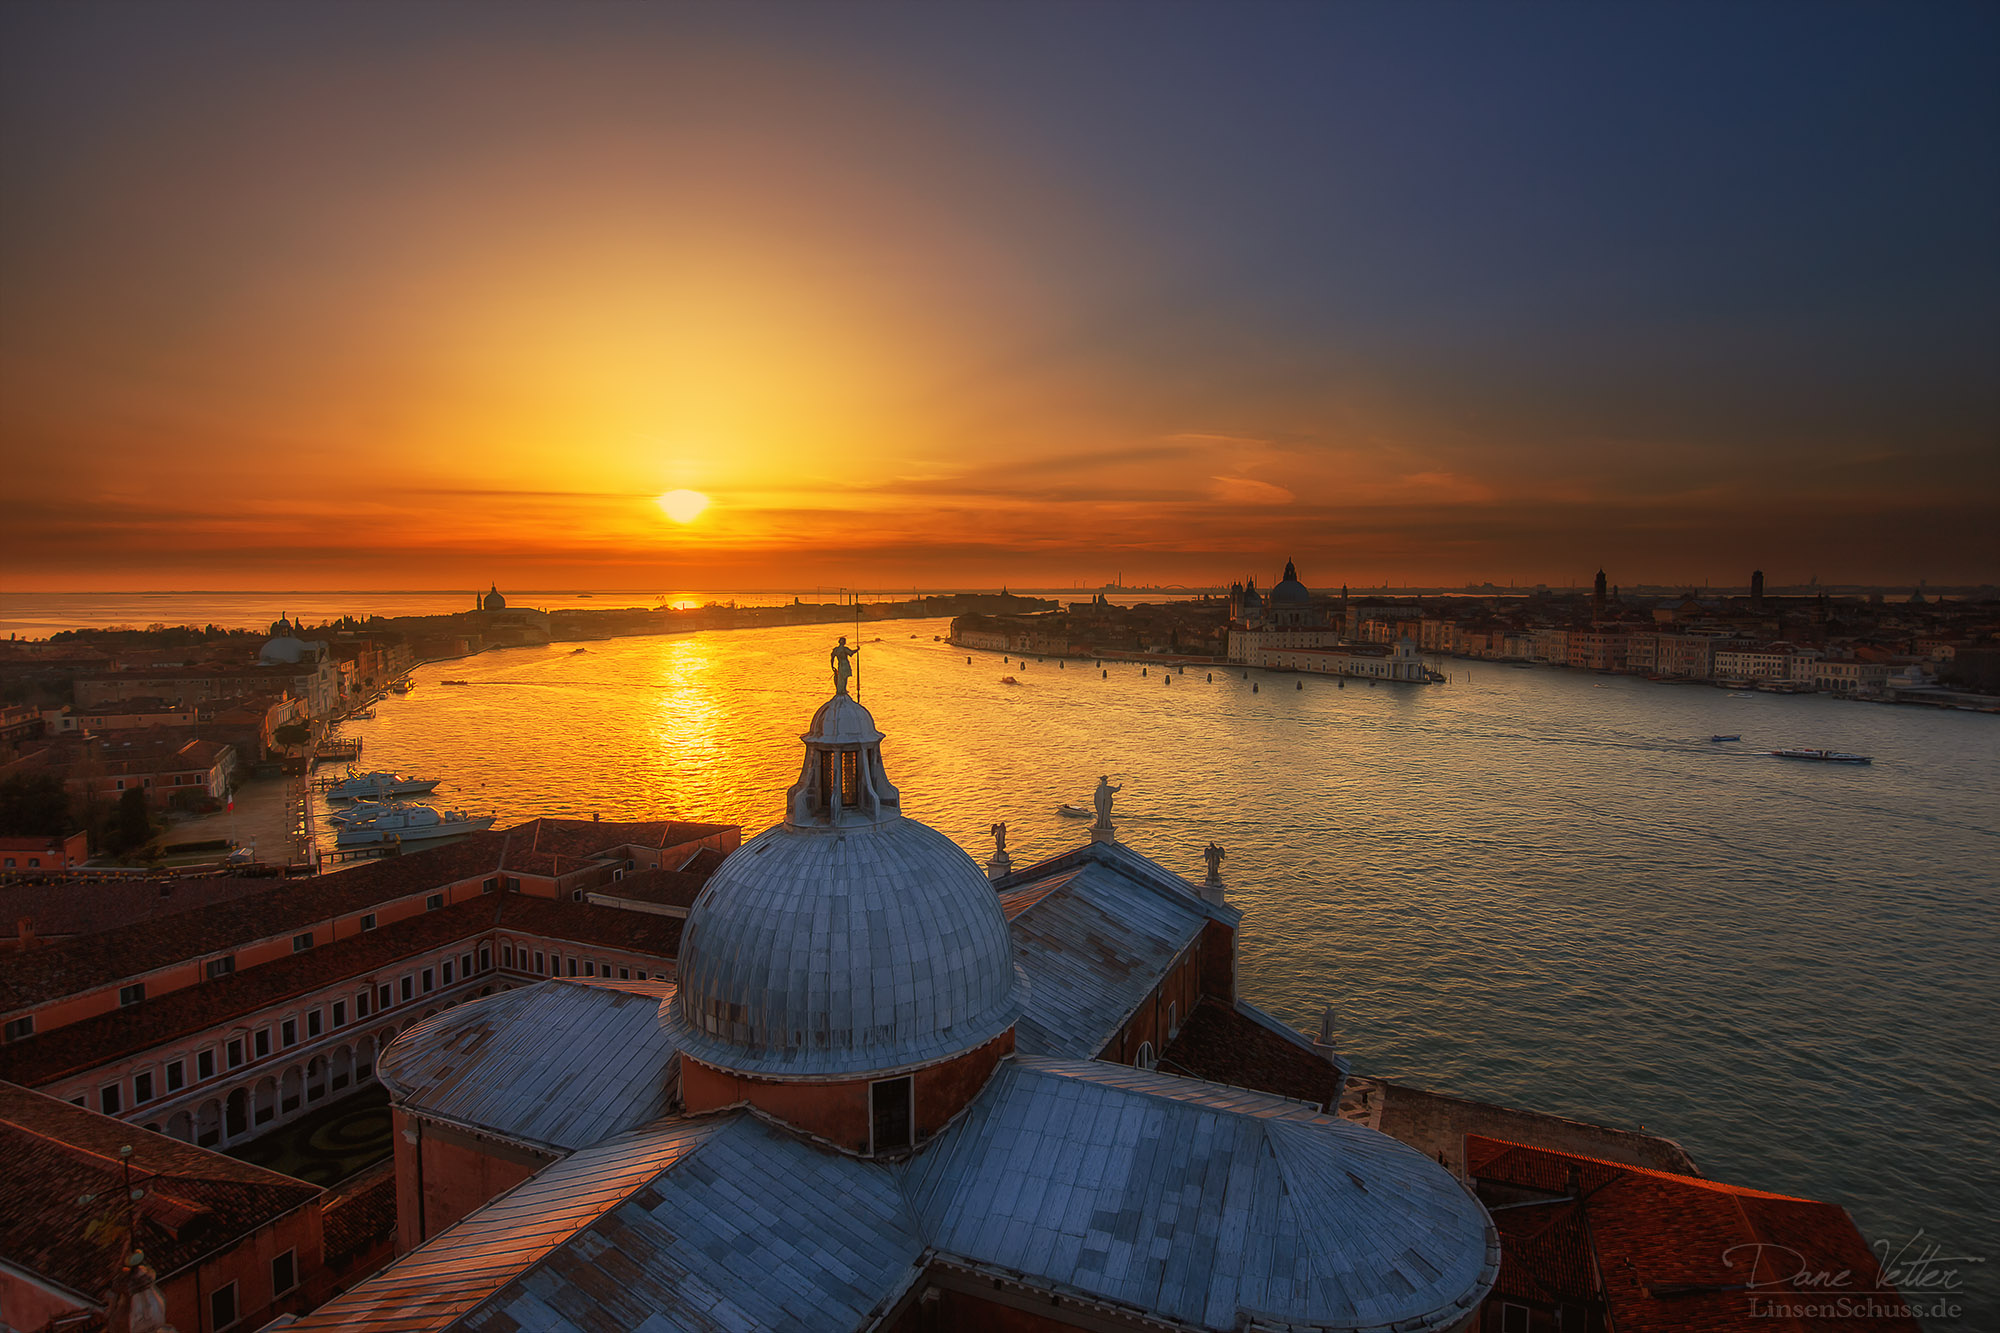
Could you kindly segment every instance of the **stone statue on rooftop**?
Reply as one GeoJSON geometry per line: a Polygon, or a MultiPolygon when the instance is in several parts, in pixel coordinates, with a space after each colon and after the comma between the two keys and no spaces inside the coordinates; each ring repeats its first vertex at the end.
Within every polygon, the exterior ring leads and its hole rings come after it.
{"type": "Polygon", "coordinates": [[[837,645],[830,651],[830,662],[834,679],[834,687],[836,695],[847,695],[847,684],[853,672],[849,661],[861,651],[859,647],[849,648],[845,636],[840,636],[837,645]]]}
{"type": "Polygon", "coordinates": [[[998,881],[1010,874],[1012,867],[1011,859],[1006,850],[1005,843],[1007,827],[1003,821],[990,825],[990,831],[995,841],[995,851],[993,856],[987,863],[987,874],[990,881],[998,881]]]}
{"type": "Polygon", "coordinates": [[[1219,867],[1225,855],[1223,848],[1212,841],[1201,853],[1207,864],[1207,885],[1220,885],[1219,867]]]}
{"type": "Polygon", "coordinates": [[[1099,783],[1093,794],[1093,802],[1097,817],[1093,827],[1094,831],[1108,831],[1112,830],[1111,815],[1114,795],[1122,790],[1122,785],[1114,787],[1108,782],[1108,776],[1100,776],[1099,783]]]}

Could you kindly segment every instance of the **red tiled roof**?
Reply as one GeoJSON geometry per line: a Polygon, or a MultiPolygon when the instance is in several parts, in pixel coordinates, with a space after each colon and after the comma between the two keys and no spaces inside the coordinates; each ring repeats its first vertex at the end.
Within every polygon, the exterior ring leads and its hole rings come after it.
{"type": "Polygon", "coordinates": [[[690,907],[707,882],[708,875],[664,869],[647,869],[628,874],[621,880],[601,886],[593,891],[605,897],[660,904],[685,910],[690,907]]]}
{"type": "Polygon", "coordinates": [[[421,914],[224,977],[208,980],[0,1047],[0,1077],[36,1087],[250,1015],[293,998],[394,967],[402,961],[496,929],[671,958],[676,957],[683,925],[680,919],[570,902],[504,894],[482,897],[421,914]]]}
{"type": "Polygon", "coordinates": [[[1838,1317],[1837,1300],[1897,1308],[1902,1299],[1882,1283],[1875,1256],[1844,1209],[1834,1205],[1467,1134],[1467,1172],[1492,1198],[1504,1252],[1497,1292],[1544,1303],[1601,1303],[1619,1333],[1712,1333],[1716,1330],[1771,1333],[1847,1328],[1920,1333],[1914,1317],[1838,1317]],[[1852,1274],[1844,1288],[1822,1288],[1793,1282],[1796,1274],[1852,1274]],[[1494,1186],[1512,1199],[1527,1192],[1553,1201],[1519,1208],[1504,1207],[1494,1186]]]}
{"type": "Polygon", "coordinates": [[[396,1229],[396,1181],[393,1160],[386,1160],[343,1186],[339,1197],[326,1201],[323,1208],[323,1252],[328,1266],[338,1268],[345,1261],[383,1240],[396,1229]]]}
{"type": "Polygon", "coordinates": [[[1163,1071],[1302,1100],[1329,1107],[1335,1096],[1336,1068],[1301,1037],[1291,1040],[1228,1003],[1203,997],[1183,1022],[1177,1036],[1160,1053],[1157,1066],[1163,1071]]]}
{"type": "Polygon", "coordinates": [[[0,885],[0,939],[15,939],[20,920],[27,917],[37,938],[46,939],[89,934],[207,907],[271,890],[276,882],[270,878],[217,876],[159,880],[130,880],[0,885]]]}
{"type": "Polygon", "coordinates": [[[120,1241],[104,1232],[105,1222],[123,1218],[121,1147],[131,1145],[130,1167],[149,1193],[140,1208],[136,1242],[162,1280],[217,1249],[233,1243],[320,1196],[318,1187],[91,1112],[9,1083],[0,1083],[0,1149],[7,1167],[0,1175],[0,1258],[82,1295],[100,1299],[120,1266],[120,1241]],[[92,1206],[78,1203],[85,1193],[97,1197],[92,1206]]]}
{"type": "Polygon", "coordinates": [[[617,822],[540,817],[510,829],[504,868],[517,873],[557,876],[585,867],[597,856],[613,848],[631,845],[652,848],[665,848],[686,844],[730,830],[735,826],[670,820],[617,822]]]}
{"type": "Polygon", "coordinates": [[[372,861],[335,873],[308,879],[280,881],[263,892],[156,920],[139,922],[10,956],[0,972],[0,1013],[91,990],[178,963],[231,949],[254,940],[286,935],[338,916],[496,871],[504,834],[477,834],[451,845],[372,861]]]}

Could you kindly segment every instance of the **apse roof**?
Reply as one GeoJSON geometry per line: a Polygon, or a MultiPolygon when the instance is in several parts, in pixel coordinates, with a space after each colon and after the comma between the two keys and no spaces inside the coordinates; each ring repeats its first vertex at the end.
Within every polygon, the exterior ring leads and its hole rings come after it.
{"type": "Polygon", "coordinates": [[[558,1151],[579,1149],[658,1118],[665,1111],[669,1085],[677,1079],[676,1047],[658,1024],[660,1007],[674,992],[673,982],[550,980],[450,1008],[412,1028],[380,1057],[378,1073],[400,1107],[558,1151]]]}
{"type": "Polygon", "coordinates": [[[1392,1139],[1279,1098],[1095,1062],[1007,1059],[958,1122],[904,1164],[850,1158],[773,1127],[746,1111],[662,1122],[562,1160],[297,1325],[381,1330],[642,1328],[648,1333],[719,1328],[820,1329],[864,1326],[895,1305],[932,1258],[1193,1329],[1230,1330],[1255,1320],[1300,1329],[1441,1330],[1472,1312],[1498,1271],[1497,1241],[1483,1208],[1449,1173],[1392,1139]]]}

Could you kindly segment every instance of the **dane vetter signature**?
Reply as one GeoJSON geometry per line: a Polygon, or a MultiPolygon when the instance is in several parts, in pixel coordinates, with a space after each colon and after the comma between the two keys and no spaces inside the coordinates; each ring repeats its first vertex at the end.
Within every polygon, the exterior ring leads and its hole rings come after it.
{"type": "MultiPolygon", "coordinates": [[[[1977,1256],[1942,1254],[1940,1245],[1922,1231],[1893,1248],[1887,1240],[1874,1243],[1880,1268],[1880,1280],[1874,1294],[1897,1295],[1913,1291],[1942,1292],[1958,1291],[1964,1283],[1957,1266],[1985,1262],[1977,1256]]],[[[1774,1276],[1746,1281],[1743,1289],[1752,1290],[1784,1285],[1799,1289],[1855,1294],[1856,1278],[1851,1269],[1812,1269],[1799,1251],[1767,1241],[1732,1245],[1721,1255],[1726,1269],[1745,1264],[1753,1275],[1768,1262],[1774,1276]]]]}

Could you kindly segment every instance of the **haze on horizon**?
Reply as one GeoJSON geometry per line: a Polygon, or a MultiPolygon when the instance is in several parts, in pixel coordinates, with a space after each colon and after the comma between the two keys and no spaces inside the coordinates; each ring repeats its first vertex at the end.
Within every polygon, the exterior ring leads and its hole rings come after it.
{"type": "Polygon", "coordinates": [[[0,11],[0,490],[0,590],[162,588],[969,586],[1264,579],[1291,555],[1314,584],[1569,582],[1602,564],[1629,582],[1794,582],[1975,583],[2000,579],[1992,516],[2000,511],[2000,10],[1989,5],[609,6],[81,5],[0,11]],[[708,497],[681,523],[657,499],[679,490],[708,497]]]}

